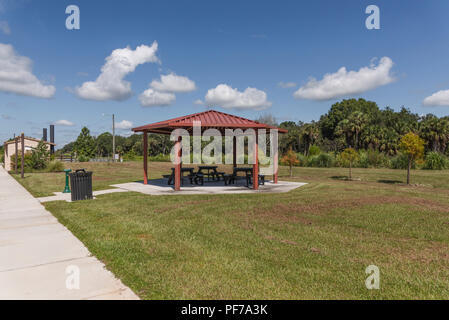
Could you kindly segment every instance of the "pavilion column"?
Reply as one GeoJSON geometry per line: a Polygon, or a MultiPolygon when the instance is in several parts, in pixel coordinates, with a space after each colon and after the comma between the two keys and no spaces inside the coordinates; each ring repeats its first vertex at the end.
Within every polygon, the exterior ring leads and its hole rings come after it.
{"type": "Polygon", "coordinates": [[[180,135],[175,143],[174,149],[175,153],[175,177],[174,186],[175,191],[180,191],[181,187],[181,141],[182,137],[180,135]]]}
{"type": "Polygon", "coordinates": [[[276,185],[278,182],[278,161],[279,163],[278,156],[278,149],[277,147],[275,151],[274,149],[274,154],[273,175],[273,180],[276,185]]]}
{"type": "Polygon", "coordinates": [[[144,178],[144,183],[145,185],[148,184],[148,133],[145,131],[143,131],[143,160],[144,178]]]}
{"type": "Polygon", "coordinates": [[[258,190],[259,188],[258,176],[259,172],[258,157],[258,130],[256,129],[255,141],[254,150],[254,155],[253,174],[253,188],[254,190],[258,190]]]}

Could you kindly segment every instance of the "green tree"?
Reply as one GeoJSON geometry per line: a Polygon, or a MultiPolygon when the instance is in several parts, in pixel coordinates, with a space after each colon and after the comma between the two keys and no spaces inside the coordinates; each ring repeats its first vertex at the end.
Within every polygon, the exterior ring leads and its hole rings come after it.
{"type": "Polygon", "coordinates": [[[359,155],[355,149],[351,148],[347,148],[342,152],[340,154],[340,158],[344,161],[349,164],[349,180],[352,180],[352,167],[353,163],[359,159],[359,155]]]}
{"type": "Polygon", "coordinates": [[[292,177],[293,176],[293,172],[292,167],[297,164],[299,164],[299,161],[295,153],[291,148],[281,159],[281,163],[288,165],[290,169],[290,177],[292,177]]]}
{"type": "Polygon", "coordinates": [[[410,184],[410,171],[413,161],[415,161],[422,158],[424,154],[424,146],[425,142],[415,133],[410,132],[401,138],[399,146],[402,152],[408,157],[407,176],[407,184],[410,184]]]}
{"type": "Polygon", "coordinates": [[[47,145],[42,141],[40,141],[38,145],[35,149],[32,150],[31,155],[26,164],[26,166],[35,169],[39,170],[40,169],[44,169],[47,167],[49,160],[49,152],[47,148],[47,145]]]}
{"type": "Polygon", "coordinates": [[[89,159],[95,156],[95,142],[94,138],[90,135],[90,131],[87,127],[83,127],[80,134],[75,142],[74,146],[74,150],[77,154],[78,157],[87,158],[89,159]]]}
{"type": "Polygon", "coordinates": [[[112,155],[112,134],[108,132],[104,132],[97,137],[95,141],[96,149],[96,153],[100,156],[105,157],[111,155],[112,155]]]}
{"type": "Polygon", "coordinates": [[[304,154],[306,157],[309,153],[310,146],[312,146],[316,141],[319,137],[320,134],[318,125],[314,122],[310,123],[308,123],[303,126],[300,131],[300,139],[304,144],[304,154]]]}

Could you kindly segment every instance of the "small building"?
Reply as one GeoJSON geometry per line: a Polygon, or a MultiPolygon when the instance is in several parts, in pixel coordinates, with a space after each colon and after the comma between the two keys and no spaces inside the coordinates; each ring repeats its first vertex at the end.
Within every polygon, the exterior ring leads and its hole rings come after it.
{"type": "MultiPolygon", "coordinates": [[[[17,144],[17,149],[20,154],[22,148],[21,139],[19,136],[14,139],[9,141],[4,142],[4,158],[5,170],[9,171],[14,170],[13,165],[11,158],[16,152],[16,142],[17,144]]],[[[30,152],[37,147],[41,140],[36,138],[28,137],[24,137],[24,147],[25,153],[30,152]]],[[[55,145],[54,143],[45,141],[45,144],[49,152],[55,145]]]]}

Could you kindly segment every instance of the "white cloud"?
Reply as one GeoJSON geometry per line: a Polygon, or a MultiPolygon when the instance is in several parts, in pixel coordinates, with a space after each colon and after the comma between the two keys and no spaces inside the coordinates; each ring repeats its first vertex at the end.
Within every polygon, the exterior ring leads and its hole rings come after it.
{"type": "Polygon", "coordinates": [[[195,105],[204,105],[204,102],[200,99],[198,99],[193,102],[195,105]]]}
{"type": "Polygon", "coordinates": [[[441,90],[424,99],[423,104],[423,105],[428,106],[449,106],[449,90],[441,90]]]}
{"type": "Polygon", "coordinates": [[[249,109],[253,109],[260,110],[268,108],[273,104],[267,100],[267,94],[263,91],[253,88],[248,87],[245,91],[241,92],[225,84],[220,84],[215,88],[209,89],[205,97],[205,103],[209,106],[220,106],[224,108],[249,109]]]}
{"type": "Polygon", "coordinates": [[[72,126],[76,125],[72,122],[67,120],[58,120],[52,123],[55,125],[62,126],[72,126]]]}
{"type": "Polygon", "coordinates": [[[130,82],[123,80],[128,74],[134,72],[137,66],[149,62],[155,63],[160,61],[156,55],[158,45],[156,41],[150,46],[140,45],[134,51],[129,47],[114,50],[111,55],[106,58],[106,62],[101,69],[101,73],[96,80],[83,83],[81,87],[78,87],[74,90],[79,97],[84,99],[101,101],[108,100],[115,100],[119,101],[124,100],[130,97],[132,93],[130,82]]]}
{"type": "Polygon", "coordinates": [[[0,91],[42,98],[50,98],[54,95],[56,90],[54,86],[50,85],[44,85],[32,72],[32,61],[28,57],[20,56],[16,54],[12,45],[4,44],[0,43],[0,91]]]}
{"type": "Polygon", "coordinates": [[[4,34],[9,35],[11,34],[11,30],[9,25],[7,21],[0,21],[0,32],[1,30],[4,34]]]}
{"type": "Polygon", "coordinates": [[[130,121],[126,120],[122,120],[122,121],[116,123],[115,126],[118,129],[127,130],[132,128],[133,127],[133,123],[130,121]]]}
{"type": "Polygon", "coordinates": [[[167,106],[173,103],[176,99],[176,97],[173,93],[161,92],[155,90],[150,88],[150,89],[145,90],[139,97],[142,106],[148,107],[149,106],[167,106]]]}
{"type": "Polygon", "coordinates": [[[173,73],[165,75],[161,75],[161,80],[153,80],[150,85],[153,89],[162,92],[170,92],[175,93],[186,92],[190,92],[196,90],[195,82],[186,77],[177,75],[173,73]]]}
{"type": "Polygon", "coordinates": [[[382,57],[377,66],[372,63],[369,67],[363,67],[356,71],[347,71],[345,67],[341,67],[336,73],[328,74],[324,75],[322,80],[311,79],[306,85],[300,88],[294,93],[294,97],[298,99],[324,100],[328,100],[344,96],[358,94],[393,82],[395,79],[390,71],[393,66],[393,61],[388,57],[382,57]]]}
{"type": "Polygon", "coordinates": [[[278,83],[278,86],[282,88],[291,88],[296,87],[297,84],[294,82],[282,82],[282,81],[278,83]]]}

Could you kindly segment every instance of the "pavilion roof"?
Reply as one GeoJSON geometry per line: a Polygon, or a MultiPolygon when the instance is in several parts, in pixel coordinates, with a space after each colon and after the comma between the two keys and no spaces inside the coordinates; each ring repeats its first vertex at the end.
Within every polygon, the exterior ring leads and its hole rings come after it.
{"type": "Polygon", "coordinates": [[[194,121],[201,121],[201,128],[216,128],[223,132],[226,128],[233,129],[246,129],[250,128],[255,129],[277,129],[281,133],[286,133],[288,130],[269,125],[237,116],[213,110],[209,110],[204,112],[196,113],[163,121],[153,123],[131,129],[135,132],[147,132],[169,134],[175,129],[182,128],[191,131],[194,121]]]}

